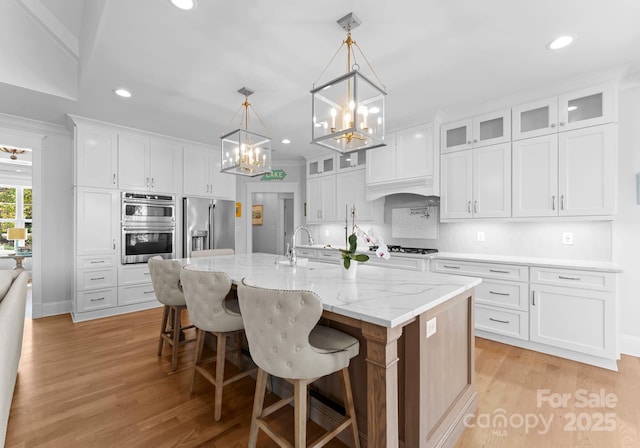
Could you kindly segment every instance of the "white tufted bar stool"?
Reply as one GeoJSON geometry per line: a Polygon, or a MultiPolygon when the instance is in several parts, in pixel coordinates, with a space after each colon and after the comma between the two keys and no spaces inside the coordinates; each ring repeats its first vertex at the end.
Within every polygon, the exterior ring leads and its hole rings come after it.
{"type": "Polygon", "coordinates": [[[221,248],[219,249],[209,249],[194,251],[192,251],[191,256],[192,258],[203,257],[215,256],[230,255],[235,255],[234,249],[226,248],[221,248]]]}
{"type": "Polygon", "coordinates": [[[360,447],[355,410],[348,368],[350,360],[360,352],[358,340],[340,331],[317,324],[322,314],[322,301],[314,292],[295,290],[275,290],[249,286],[244,279],[238,286],[239,303],[252,358],[259,367],[252,416],[248,447],[255,447],[260,428],[282,447],[291,447],[290,443],[268,426],[264,418],[294,400],[295,438],[295,448],[306,447],[307,399],[307,386],[319,378],[333,373],[340,372],[344,395],[346,417],[344,421],[312,443],[310,447],[321,447],[351,425],[355,448],[360,447]],[[294,384],[294,396],[283,399],[263,409],[264,398],[268,373],[282,378],[294,384]]]}
{"type": "Polygon", "coordinates": [[[180,276],[190,317],[197,329],[196,355],[191,386],[191,392],[193,392],[196,374],[199,373],[214,385],[214,417],[217,422],[221,419],[222,407],[222,395],[224,386],[253,373],[256,369],[243,371],[224,381],[224,372],[226,353],[226,345],[228,336],[237,336],[235,349],[237,356],[238,367],[242,369],[241,337],[244,329],[243,321],[240,315],[237,300],[225,300],[231,289],[231,281],[227,273],[206,271],[198,271],[188,265],[183,268],[180,276]],[[215,374],[213,375],[203,366],[202,357],[206,333],[212,333],[216,338],[215,374]]]}
{"type": "Polygon", "coordinates": [[[161,356],[164,342],[166,341],[172,348],[172,370],[175,371],[177,367],[177,363],[179,346],[186,342],[193,342],[193,339],[180,342],[180,336],[183,331],[195,327],[192,325],[182,326],[182,311],[186,309],[186,304],[180,283],[180,274],[182,266],[182,262],[175,260],[166,260],[159,256],[149,258],[148,265],[155,294],[158,301],[164,305],[163,315],[158,348],[158,356],[161,356]]]}

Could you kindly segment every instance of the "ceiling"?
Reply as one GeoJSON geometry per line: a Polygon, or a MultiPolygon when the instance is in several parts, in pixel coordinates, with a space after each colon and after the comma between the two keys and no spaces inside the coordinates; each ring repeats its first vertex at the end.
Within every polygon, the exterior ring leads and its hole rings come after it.
{"type": "MultiPolygon", "coordinates": [[[[0,26],[4,30],[0,56],[0,112],[61,124],[68,113],[215,145],[229,122],[244,98],[236,91],[244,86],[256,91],[250,100],[273,136],[274,159],[284,160],[315,154],[321,149],[310,144],[311,88],[346,36],[335,20],[352,11],[364,22],[352,33],[386,87],[388,128],[397,128],[432,120],[436,112],[469,109],[522,92],[560,84],[593,73],[616,68],[619,74],[637,78],[640,68],[640,3],[636,0],[541,0],[535,1],[491,0],[423,1],[413,0],[325,0],[317,4],[298,0],[222,2],[199,0],[196,10],[186,12],[173,7],[168,0],[5,0],[0,6],[0,26]],[[546,43],[563,32],[578,36],[573,46],[554,52],[546,49],[546,43]],[[113,89],[124,86],[134,94],[129,100],[114,96],[113,89]],[[286,137],[293,142],[288,146],[279,142],[286,137]]],[[[344,68],[343,55],[319,81],[327,81],[344,68]]]]}

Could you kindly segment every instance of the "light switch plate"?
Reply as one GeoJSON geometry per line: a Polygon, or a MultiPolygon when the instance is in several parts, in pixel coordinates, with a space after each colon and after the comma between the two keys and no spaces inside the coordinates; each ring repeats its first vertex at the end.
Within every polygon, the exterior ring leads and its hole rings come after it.
{"type": "Polygon", "coordinates": [[[436,333],[437,329],[436,322],[437,324],[437,317],[433,317],[433,318],[427,321],[426,336],[428,338],[432,336],[432,335],[436,333]]]}
{"type": "Polygon", "coordinates": [[[573,232],[563,232],[562,242],[566,245],[573,245],[573,232]]]}
{"type": "Polygon", "coordinates": [[[477,241],[480,242],[484,242],[485,240],[485,232],[483,232],[479,231],[478,233],[477,231],[477,241]]]}

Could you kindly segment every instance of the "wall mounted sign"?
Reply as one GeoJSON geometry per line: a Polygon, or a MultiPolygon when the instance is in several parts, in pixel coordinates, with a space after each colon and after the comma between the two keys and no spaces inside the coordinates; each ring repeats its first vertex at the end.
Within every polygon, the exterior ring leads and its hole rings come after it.
{"type": "Polygon", "coordinates": [[[282,169],[275,169],[268,173],[264,174],[261,180],[283,180],[286,176],[286,172],[282,169]]]}
{"type": "Polygon", "coordinates": [[[236,218],[241,218],[242,216],[242,205],[240,202],[236,202],[235,205],[236,206],[235,213],[236,218]]]}

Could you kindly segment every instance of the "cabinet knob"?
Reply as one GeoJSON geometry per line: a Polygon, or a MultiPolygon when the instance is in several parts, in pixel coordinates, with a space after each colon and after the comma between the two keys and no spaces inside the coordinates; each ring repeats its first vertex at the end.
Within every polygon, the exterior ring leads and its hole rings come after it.
{"type": "Polygon", "coordinates": [[[467,141],[467,144],[471,144],[472,142],[471,141],[467,141]]]}
{"type": "Polygon", "coordinates": [[[558,123],[561,125],[559,126],[563,126],[567,123],[563,122],[558,123]]]}
{"type": "Polygon", "coordinates": [[[473,142],[476,143],[479,141],[476,139],[474,139],[473,142]]]}
{"type": "Polygon", "coordinates": [[[554,124],[553,122],[550,126],[551,128],[555,128],[556,126],[555,122],[554,124]]]}

